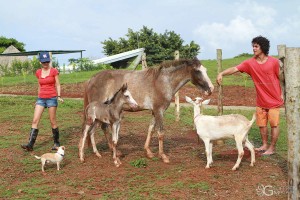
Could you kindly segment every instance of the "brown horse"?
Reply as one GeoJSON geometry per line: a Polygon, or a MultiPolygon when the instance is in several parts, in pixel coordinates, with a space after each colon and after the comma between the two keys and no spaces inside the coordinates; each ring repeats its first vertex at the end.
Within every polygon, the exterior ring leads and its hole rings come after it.
{"type": "Polygon", "coordinates": [[[159,66],[138,71],[128,70],[108,70],[102,71],[93,76],[87,83],[85,90],[84,101],[84,105],[87,106],[90,102],[95,101],[105,102],[105,101],[113,96],[113,93],[125,83],[127,83],[132,95],[138,104],[138,107],[134,109],[127,107],[123,110],[134,112],[144,110],[151,110],[153,117],[149,127],[146,141],[144,147],[146,151],[147,157],[152,158],[154,156],[149,147],[152,134],[155,129],[158,133],[159,145],[159,155],[165,163],[169,163],[169,158],[164,154],[163,147],[163,114],[169,106],[175,93],[188,82],[190,81],[198,88],[204,91],[206,95],[210,95],[213,90],[213,86],[206,72],[206,68],[201,63],[198,59],[184,59],[186,60],[169,61],[161,63],[159,66]]]}

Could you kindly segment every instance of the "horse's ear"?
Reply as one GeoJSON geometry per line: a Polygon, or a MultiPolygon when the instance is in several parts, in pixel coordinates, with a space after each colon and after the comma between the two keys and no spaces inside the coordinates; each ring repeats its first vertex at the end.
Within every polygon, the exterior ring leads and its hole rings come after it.
{"type": "Polygon", "coordinates": [[[127,90],[127,83],[124,83],[122,87],[122,90],[123,92],[127,90]]]}

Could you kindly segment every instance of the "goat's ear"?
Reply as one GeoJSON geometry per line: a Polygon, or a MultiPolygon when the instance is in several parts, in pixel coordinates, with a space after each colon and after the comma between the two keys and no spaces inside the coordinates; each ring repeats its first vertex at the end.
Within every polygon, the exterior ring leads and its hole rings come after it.
{"type": "Polygon", "coordinates": [[[209,104],[210,100],[211,99],[208,99],[204,101],[203,100],[202,104],[205,105],[209,104]]]}
{"type": "Polygon", "coordinates": [[[190,97],[186,96],[185,97],[186,101],[189,103],[193,103],[192,99],[190,97]]]}

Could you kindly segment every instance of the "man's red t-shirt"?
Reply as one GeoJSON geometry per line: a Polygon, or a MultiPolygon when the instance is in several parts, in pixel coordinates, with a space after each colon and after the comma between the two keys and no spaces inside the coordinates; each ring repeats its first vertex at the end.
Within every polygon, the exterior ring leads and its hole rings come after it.
{"type": "Polygon", "coordinates": [[[38,97],[41,98],[49,98],[56,97],[57,95],[57,93],[55,85],[55,76],[59,74],[58,70],[54,68],[50,68],[50,72],[49,75],[44,78],[41,77],[42,71],[42,69],[38,69],[36,72],[36,77],[38,78],[39,86],[39,90],[38,97]]]}
{"type": "Polygon", "coordinates": [[[279,78],[279,63],[278,59],[268,56],[267,61],[263,64],[259,64],[254,57],[243,62],[236,67],[240,72],[244,72],[250,75],[254,83],[256,90],[257,95],[256,100],[256,104],[258,107],[267,108],[267,109],[279,107],[284,103],[281,97],[281,90],[279,78]]]}

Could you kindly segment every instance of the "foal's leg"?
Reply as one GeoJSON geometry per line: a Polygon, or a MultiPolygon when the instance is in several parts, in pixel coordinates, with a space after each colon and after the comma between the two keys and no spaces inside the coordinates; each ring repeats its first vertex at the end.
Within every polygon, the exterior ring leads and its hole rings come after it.
{"type": "Polygon", "coordinates": [[[90,127],[91,126],[86,124],[84,130],[83,135],[80,141],[79,146],[79,153],[80,161],[83,162],[84,162],[84,147],[85,143],[88,133],[90,127]]]}
{"type": "Polygon", "coordinates": [[[113,146],[112,145],[112,141],[109,135],[109,125],[104,123],[101,124],[101,129],[103,130],[105,137],[108,143],[109,148],[112,150],[113,146]]]}
{"type": "Polygon", "coordinates": [[[145,143],[144,148],[146,150],[146,154],[148,158],[153,158],[154,156],[154,155],[151,151],[149,147],[150,145],[151,138],[152,136],[155,123],[155,118],[153,117],[150,123],[148,130],[147,138],[145,143]]]}
{"type": "Polygon", "coordinates": [[[118,167],[121,165],[121,161],[120,160],[117,156],[117,152],[116,148],[118,140],[118,132],[120,124],[120,122],[115,122],[112,127],[112,138],[113,154],[113,158],[115,166],[118,167]]]}
{"type": "Polygon", "coordinates": [[[94,136],[95,135],[95,131],[98,126],[98,122],[94,122],[91,126],[90,135],[92,145],[93,151],[96,155],[96,156],[100,158],[102,157],[98,150],[97,149],[94,136]]]}

